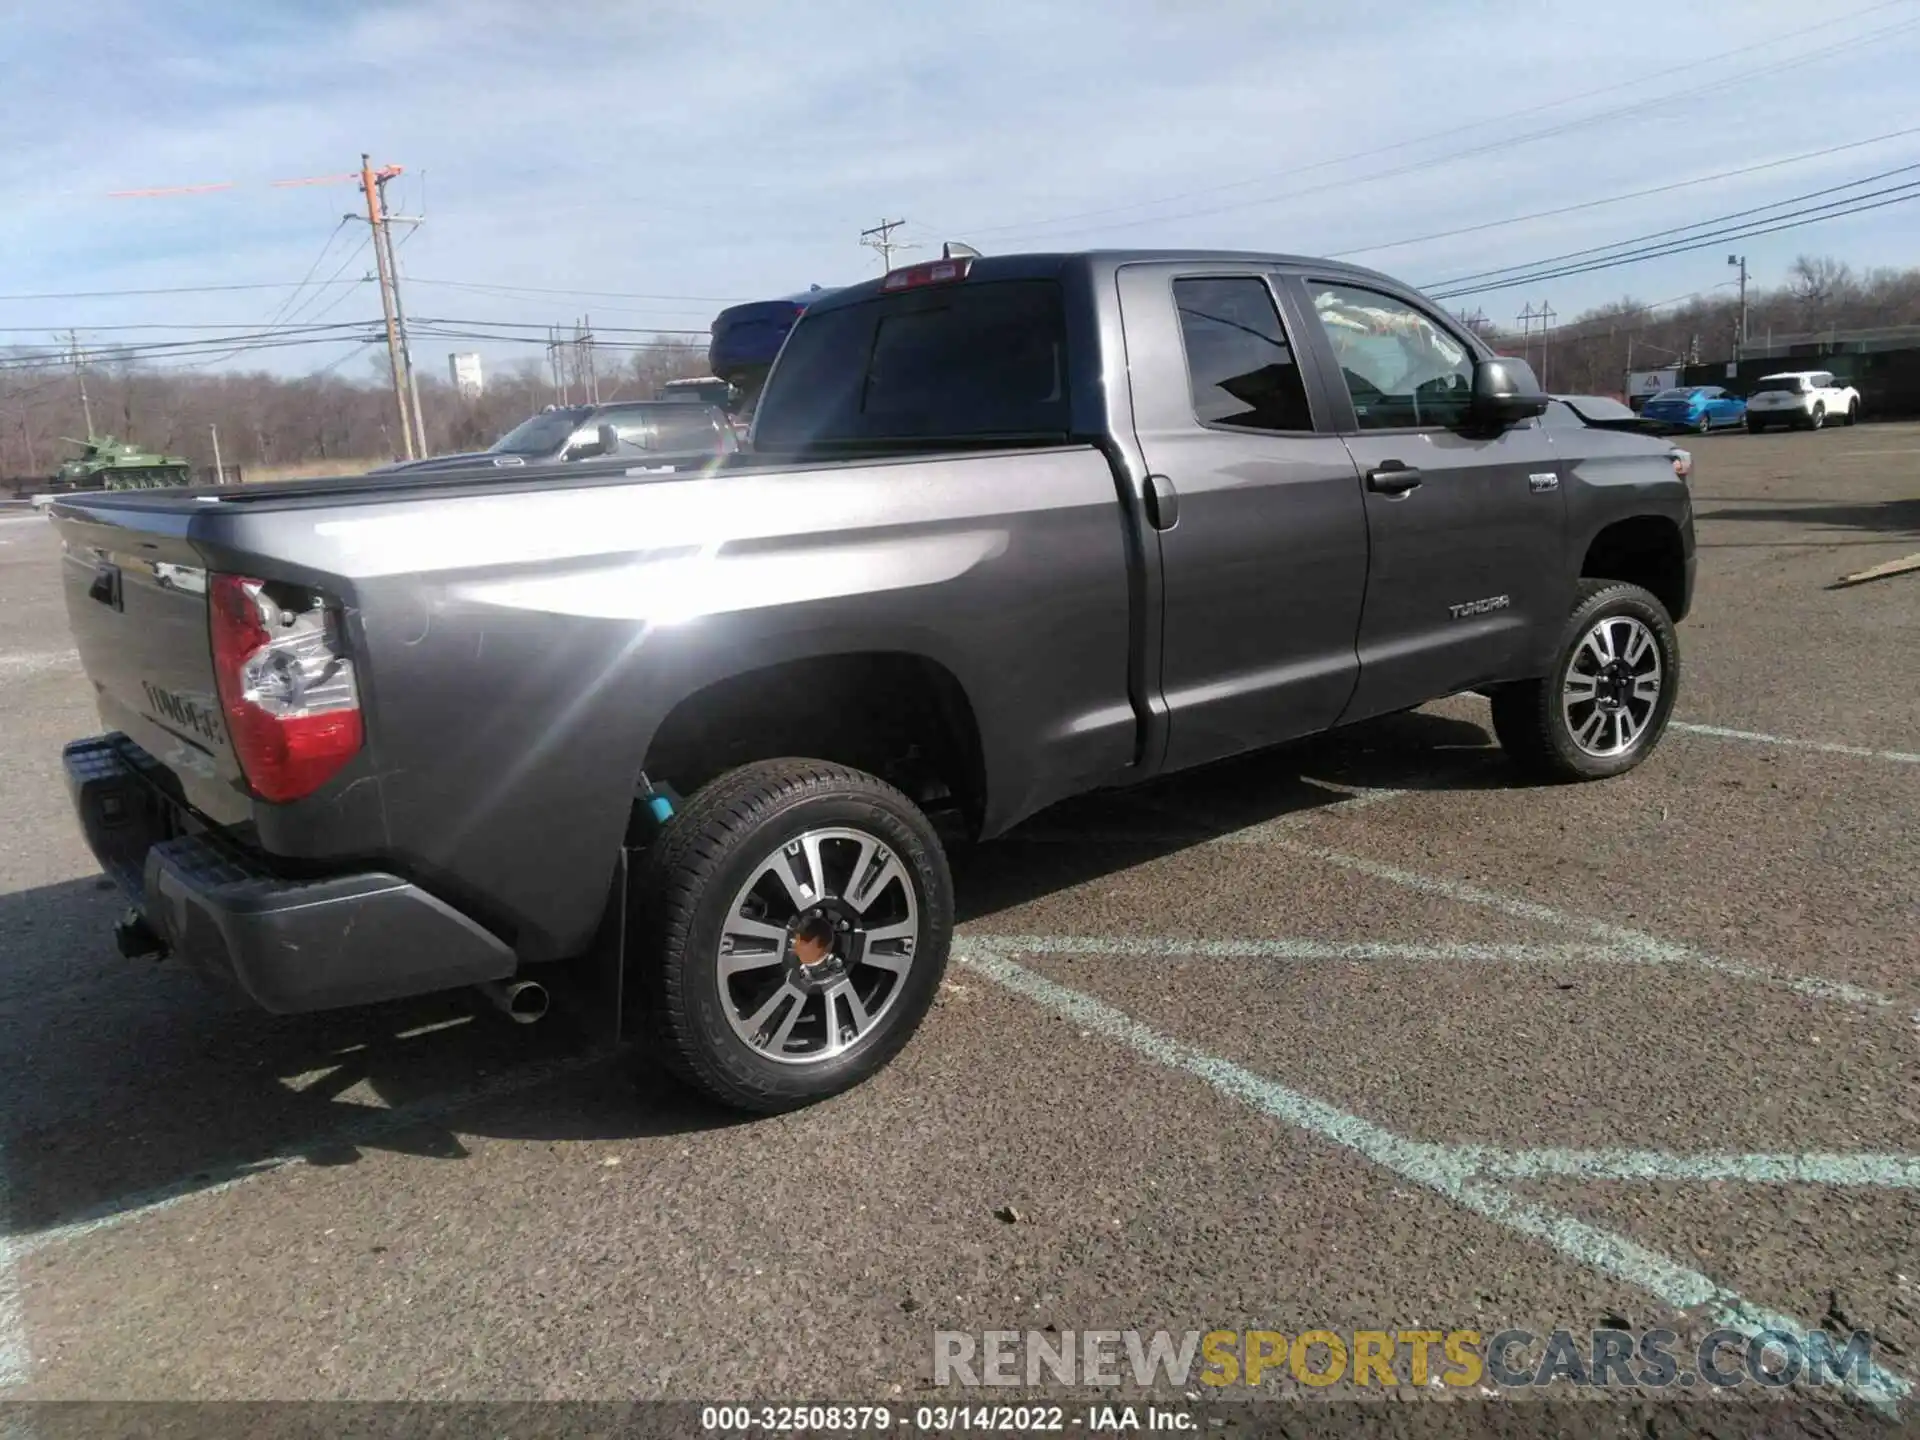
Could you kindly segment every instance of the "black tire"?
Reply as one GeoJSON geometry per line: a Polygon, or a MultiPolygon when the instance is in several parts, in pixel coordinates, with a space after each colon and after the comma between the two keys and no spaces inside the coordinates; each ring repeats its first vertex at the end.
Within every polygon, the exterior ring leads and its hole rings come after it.
{"type": "Polygon", "coordinates": [[[1665,729],[1677,694],[1680,672],[1678,639],[1672,622],[1662,603],[1643,587],[1602,579],[1581,580],[1575,602],[1563,626],[1552,671],[1546,677],[1505,686],[1492,697],[1492,717],[1496,736],[1511,758],[1532,777],[1557,783],[1609,778],[1635,768],[1653,751],[1665,729]],[[1584,640],[1602,620],[1623,616],[1639,621],[1650,633],[1659,651],[1660,687],[1646,722],[1631,744],[1615,755],[1597,755],[1579,745],[1562,702],[1564,688],[1584,640]]]}
{"type": "Polygon", "coordinates": [[[1846,426],[1851,427],[1857,424],[1859,406],[1857,400],[1849,403],[1844,422],[1846,426]]]}
{"type": "Polygon", "coordinates": [[[1818,431],[1824,428],[1826,416],[1824,404],[1816,403],[1807,422],[1807,428],[1814,431],[1818,431]]]}
{"type": "Polygon", "coordinates": [[[1749,418],[1746,422],[1746,427],[1749,433],[1756,435],[1763,433],[1767,427],[1764,423],[1754,419],[1749,418]]]}
{"type": "Polygon", "coordinates": [[[946,966],[953,928],[953,891],[947,861],[931,823],[903,793],[869,774],[839,765],[807,759],[777,759],[750,764],[716,778],[688,800],[651,846],[642,868],[638,911],[640,983],[655,1051],[667,1069],[688,1086],[731,1108],[764,1114],[795,1109],[847,1090],[885,1067],[916,1032],[935,997],[946,966]],[[919,922],[908,967],[869,1030],[838,1054],[800,1065],[773,1059],[735,1032],[720,971],[721,931],[736,897],[760,864],[807,831],[830,827],[856,828],[881,841],[900,861],[917,903],[919,922]]]}
{"type": "Polygon", "coordinates": [[[1703,436],[1710,433],[1712,427],[1711,416],[1703,414],[1695,427],[1695,432],[1703,436]]]}

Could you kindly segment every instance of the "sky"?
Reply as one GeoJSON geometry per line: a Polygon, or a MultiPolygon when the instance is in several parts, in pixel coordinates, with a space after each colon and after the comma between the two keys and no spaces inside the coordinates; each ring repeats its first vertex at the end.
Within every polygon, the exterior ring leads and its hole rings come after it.
{"type": "MultiPolygon", "coordinates": [[[[1726,216],[1833,189],[1787,210],[1920,180],[1920,0],[1842,4],[1712,0],[1660,7],[1480,0],[1024,0],[1019,4],[607,0],[0,0],[0,345],[39,344],[72,327],[92,347],[354,321],[321,343],[195,357],[196,366],[371,374],[366,346],[380,312],[355,184],[274,185],[357,170],[361,154],[402,168],[388,199],[422,224],[398,229],[408,319],[542,327],[588,316],[609,341],[680,329],[699,340],[722,305],[878,275],[882,260],[858,236],[883,220],[903,220],[895,263],[934,257],[947,239],[989,251],[1202,246],[1350,257],[1425,288],[1726,216]],[[111,192],[218,184],[231,188],[142,197],[111,192]],[[129,289],[183,293],[20,298],[129,289]]],[[[1920,200],[1648,261],[1448,300],[1504,325],[1544,303],[1562,320],[1622,296],[1661,302],[1736,282],[1727,254],[1745,253],[1754,285],[1778,285],[1797,253],[1832,254],[1860,268],[1920,264],[1920,200]]],[[[415,365],[444,376],[448,350],[478,349],[491,368],[540,346],[418,339],[415,365]]]]}

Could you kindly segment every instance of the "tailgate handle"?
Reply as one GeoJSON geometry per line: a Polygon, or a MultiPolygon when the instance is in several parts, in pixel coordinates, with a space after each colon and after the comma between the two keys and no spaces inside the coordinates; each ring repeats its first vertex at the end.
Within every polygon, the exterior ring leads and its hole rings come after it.
{"type": "Polygon", "coordinates": [[[121,588],[121,572],[118,566],[106,563],[98,568],[89,588],[89,598],[119,610],[123,608],[121,588]]]}

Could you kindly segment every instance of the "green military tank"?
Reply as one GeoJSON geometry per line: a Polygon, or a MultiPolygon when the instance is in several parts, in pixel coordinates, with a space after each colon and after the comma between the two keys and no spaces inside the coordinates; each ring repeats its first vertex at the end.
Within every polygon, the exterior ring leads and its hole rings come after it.
{"type": "Polygon", "coordinates": [[[117,490],[185,486],[192,483],[192,465],[184,458],[145,451],[131,442],[120,441],[111,436],[93,436],[84,441],[67,438],[66,443],[81,446],[81,454],[62,463],[53,479],[55,490],[117,490]]]}

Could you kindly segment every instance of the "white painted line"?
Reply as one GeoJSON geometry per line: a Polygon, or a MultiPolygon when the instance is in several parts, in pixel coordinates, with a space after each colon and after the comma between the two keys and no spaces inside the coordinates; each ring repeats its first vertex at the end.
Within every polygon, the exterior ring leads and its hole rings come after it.
{"type": "Polygon", "coordinates": [[[76,651],[68,650],[57,652],[30,652],[0,655],[0,678],[74,667],[80,662],[76,651]]]}
{"type": "Polygon", "coordinates": [[[1880,750],[1844,744],[1788,738],[1768,734],[1688,722],[1670,721],[1669,728],[1689,734],[1722,739],[1743,741],[1773,746],[1905,764],[1920,764],[1920,753],[1880,750]]]}
{"type": "Polygon", "coordinates": [[[1440,943],[1334,942],[1297,939],[1224,940],[1149,936],[1096,937],[999,935],[963,932],[958,939],[1010,955],[1077,955],[1190,957],[1212,959],[1250,959],[1289,962],[1363,961],[1480,962],[1524,964],[1563,964],[1581,962],[1649,964],[1644,955],[1592,943],[1440,943]]]}
{"type": "Polygon", "coordinates": [[[1666,941],[1634,929],[1563,912],[1541,903],[1515,898],[1456,881],[1423,875],[1361,857],[1271,836],[1266,843],[1277,849],[1331,864],[1410,889],[1579,933],[1652,964],[1689,965],[1748,981],[1761,982],[1812,997],[1864,1008],[1887,1008],[1893,1003],[1887,995],[1842,981],[1775,970],[1764,965],[1722,958],[1677,942],[1666,941]]]}
{"type": "MultiPolygon", "coordinates": [[[[1559,1211],[1518,1198],[1493,1184],[1477,1180],[1450,1148],[1411,1141],[1359,1117],[1154,1030],[1104,1002],[1058,984],[981,946],[955,958],[1009,989],[1156,1064],[1197,1077],[1223,1095],[1283,1123],[1343,1147],[1503,1227],[1545,1243],[1581,1266],[1631,1283],[1678,1311],[1702,1311],[1715,1322],[1752,1338],[1772,1329],[1806,1345],[1808,1329],[1799,1322],[1754,1306],[1737,1293],[1670,1258],[1559,1211]]],[[[1848,1393],[1897,1417],[1897,1402],[1912,1390],[1907,1381],[1869,1360],[1858,1374],[1841,1379],[1848,1393]]]]}
{"type": "Polygon", "coordinates": [[[4,1141],[0,1139],[0,1392],[24,1384],[29,1377],[30,1357],[16,1267],[18,1247],[13,1235],[11,1193],[8,1158],[4,1141]]]}
{"type": "Polygon", "coordinates": [[[63,1223],[13,1235],[12,1248],[15,1257],[55,1245],[67,1243],[176,1206],[193,1199],[212,1196],[287,1167],[305,1164],[312,1149],[327,1145],[365,1142],[416,1124],[444,1112],[506,1097],[605,1061],[606,1051],[593,1051],[511,1070],[475,1085],[389,1109],[361,1113],[335,1130],[310,1138],[302,1146],[259,1159],[203,1167],[198,1173],[205,1179],[188,1178],[160,1187],[104,1202],[63,1223]]]}
{"type": "Polygon", "coordinates": [[[1732,1181],[1759,1184],[1802,1184],[1920,1189],[1920,1156],[1891,1154],[1785,1153],[1678,1155],[1650,1151],[1549,1149],[1515,1152],[1465,1146],[1457,1152],[1474,1173],[1507,1180],[1566,1177],[1584,1179],[1634,1181],[1732,1181]]]}

